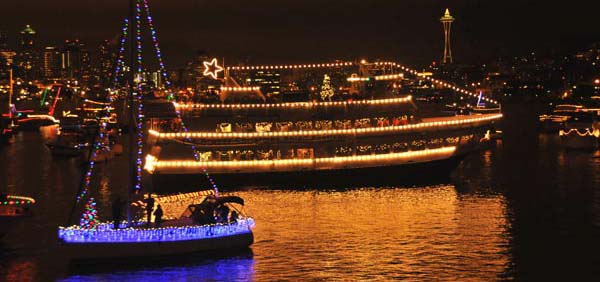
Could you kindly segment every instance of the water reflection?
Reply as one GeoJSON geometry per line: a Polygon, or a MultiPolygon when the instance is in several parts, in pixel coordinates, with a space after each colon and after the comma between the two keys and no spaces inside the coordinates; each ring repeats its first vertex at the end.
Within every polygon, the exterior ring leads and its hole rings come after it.
{"type": "Polygon", "coordinates": [[[160,261],[156,261],[152,264],[137,265],[134,263],[128,263],[126,268],[124,265],[111,264],[105,265],[99,269],[97,265],[79,266],[71,271],[78,273],[89,271],[93,273],[89,274],[76,274],[58,281],[172,281],[254,281],[254,260],[251,252],[243,255],[238,255],[227,257],[209,259],[197,258],[188,256],[184,259],[172,259],[167,262],[164,259],[160,261]],[[99,270],[104,270],[103,273],[98,274],[99,270]]]}
{"type": "Polygon", "coordinates": [[[253,247],[257,260],[256,279],[261,280],[282,280],[293,279],[301,273],[306,280],[334,279],[365,280],[414,278],[412,279],[449,279],[458,275],[486,279],[492,279],[505,268],[509,258],[504,254],[507,243],[503,200],[499,197],[459,196],[452,186],[377,189],[369,188],[345,191],[260,191],[244,192],[240,194],[251,204],[247,211],[256,216],[258,222],[266,222],[256,226],[256,243],[253,247]]]}
{"type": "MultiPolygon", "coordinates": [[[[57,277],[70,281],[148,280],[157,277],[179,281],[363,280],[465,280],[484,281],[508,279],[527,280],[584,280],[600,272],[600,191],[600,160],[590,153],[561,150],[555,137],[521,129],[507,131],[503,142],[465,159],[449,179],[436,179],[426,184],[386,183],[370,186],[333,184],[335,179],[320,179],[321,185],[294,187],[249,187],[235,192],[246,200],[245,211],[256,218],[255,243],[252,247],[253,255],[238,255],[207,259],[185,257],[181,260],[168,259],[148,265],[120,264],[120,268],[94,266],[70,268],[67,261],[56,253],[56,226],[66,222],[81,175],[80,163],[75,159],[53,159],[36,133],[19,133],[16,144],[0,147],[0,167],[1,190],[37,197],[39,212],[27,221],[11,228],[0,246],[0,281],[52,280],[57,277]]],[[[126,164],[120,158],[98,166],[98,177],[92,181],[96,188],[90,193],[99,200],[101,218],[110,218],[110,199],[126,191],[126,164]]]]}

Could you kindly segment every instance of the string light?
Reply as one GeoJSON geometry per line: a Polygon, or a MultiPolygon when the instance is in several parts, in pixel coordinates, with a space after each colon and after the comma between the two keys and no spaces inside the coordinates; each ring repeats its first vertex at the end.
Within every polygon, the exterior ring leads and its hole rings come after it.
{"type": "MultiPolygon", "coordinates": [[[[137,194],[142,190],[142,173],[143,137],[143,99],[142,90],[141,77],[138,77],[137,87],[137,91],[136,95],[138,104],[137,108],[136,130],[137,139],[136,146],[137,151],[136,154],[136,179],[134,189],[137,194]]],[[[141,20],[141,0],[136,0],[136,22],[137,60],[138,64],[137,66],[138,76],[140,76],[143,68],[142,53],[141,20]]]]}
{"type": "Polygon", "coordinates": [[[146,222],[142,221],[135,223],[135,228],[125,226],[124,224],[119,224],[123,229],[113,229],[113,222],[108,222],[98,223],[95,229],[87,229],[79,226],[59,227],[58,233],[58,237],[62,242],[73,244],[82,243],[91,244],[116,243],[172,242],[217,238],[236,235],[250,234],[255,223],[252,218],[240,217],[234,222],[223,224],[200,225],[184,226],[180,227],[172,226],[157,228],[143,228],[146,222]]]}
{"type": "MultiPolygon", "coordinates": [[[[206,178],[209,182],[211,186],[211,189],[215,190],[215,194],[218,198],[219,191],[215,181],[210,175],[206,167],[202,167],[202,170],[206,178]]],[[[156,158],[149,154],[148,154],[146,158],[146,163],[144,167],[148,171],[153,170],[152,166],[153,162],[156,158]]],[[[188,127],[185,124],[182,118],[181,113],[177,107],[175,109],[177,117],[181,122],[182,127],[184,131],[184,133],[188,133],[189,131],[188,127]]],[[[196,149],[196,145],[192,145],[193,156],[196,161],[200,161],[200,157],[196,149]]],[[[192,140],[188,138],[187,141],[189,142],[192,140]]]]}
{"type": "Polygon", "coordinates": [[[170,169],[195,168],[248,168],[254,171],[258,169],[271,169],[279,167],[302,166],[302,167],[311,166],[312,169],[330,169],[339,164],[350,165],[359,165],[375,161],[384,162],[384,161],[395,162],[405,160],[413,161],[417,158],[428,157],[439,155],[452,155],[455,151],[457,146],[450,146],[433,149],[427,149],[397,153],[391,153],[371,155],[334,157],[330,157],[307,159],[264,160],[235,161],[189,161],[181,160],[161,161],[154,159],[155,161],[146,165],[148,172],[153,173],[157,170],[161,172],[166,169],[170,169]]]}
{"type": "Polygon", "coordinates": [[[124,71],[125,65],[124,67],[124,62],[125,54],[124,56],[126,45],[126,40],[128,36],[129,23],[129,19],[126,18],[124,21],[123,27],[121,31],[121,35],[120,42],[115,72],[114,81],[114,87],[117,87],[119,78],[121,71],[124,71]]]}
{"type": "Polygon", "coordinates": [[[163,133],[150,129],[148,134],[159,139],[167,139],[184,138],[189,139],[193,138],[212,139],[226,139],[237,138],[241,139],[250,138],[268,138],[291,137],[335,136],[352,135],[363,135],[400,132],[415,131],[419,131],[425,129],[441,129],[449,127],[483,122],[497,120],[502,118],[503,114],[482,114],[475,117],[425,122],[415,124],[399,125],[395,125],[380,127],[358,128],[344,129],[311,130],[293,131],[271,132],[194,132],[185,131],[184,133],[163,133]]]}
{"type": "Polygon", "coordinates": [[[96,160],[100,151],[102,150],[105,131],[106,127],[106,123],[101,123],[99,130],[99,136],[98,140],[94,144],[93,148],[89,148],[92,150],[92,154],[88,164],[87,169],[84,175],[83,185],[79,193],[76,198],[76,202],[79,203],[88,193],[96,160]]]}
{"type": "Polygon", "coordinates": [[[242,92],[255,91],[259,91],[260,89],[261,88],[257,86],[245,87],[228,87],[222,86],[221,89],[221,91],[234,92],[242,92]]]}
{"type": "Polygon", "coordinates": [[[79,225],[82,229],[89,230],[95,230],[99,223],[96,206],[95,199],[91,197],[86,204],[84,208],[84,212],[80,220],[80,225],[79,225]]]}
{"type": "MultiPolygon", "coordinates": [[[[352,62],[345,62],[343,63],[332,63],[310,64],[288,65],[265,65],[243,66],[235,66],[227,67],[228,70],[271,70],[294,69],[321,68],[349,67],[359,65],[352,62]]],[[[479,97],[476,93],[466,90],[446,82],[426,76],[421,76],[438,85],[454,90],[460,94],[464,94],[475,98],[479,97]]],[[[413,75],[419,76],[420,72],[402,65],[398,63],[386,61],[384,62],[375,62],[374,65],[379,66],[387,66],[396,67],[413,75]]],[[[399,74],[381,75],[378,80],[391,80],[403,78],[404,74],[400,72],[399,74]]],[[[364,81],[369,81],[369,78],[356,77],[353,77],[346,79],[351,82],[364,81]]],[[[499,105],[498,101],[484,97],[483,100],[495,105],[499,105]]],[[[366,61],[360,63],[366,65],[366,61]]]]}
{"type": "Polygon", "coordinates": [[[591,129],[587,128],[582,132],[580,132],[578,128],[573,128],[566,131],[561,129],[560,131],[559,129],[559,136],[568,136],[573,134],[574,135],[575,134],[581,137],[585,137],[588,136],[597,138],[600,137],[600,130],[596,129],[591,129]]]}
{"type": "MultiPolygon", "coordinates": [[[[161,74],[165,82],[167,90],[171,85],[162,56],[157,33],[153,23],[153,19],[151,15],[150,8],[149,3],[148,5],[148,0],[143,0],[143,4],[145,9],[148,25],[150,29],[150,32],[156,54],[157,59],[158,61],[161,74]]],[[[172,100],[174,97],[171,91],[168,96],[168,100],[172,100]]]]}
{"type": "Polygon", "coordinates": [[[36,202],[33,198],[21,196],[10,195],[6,195],[6,197],[4,198],[0,198],[0,205],[32,205],[36,203],[36,202]]]}
{"type": "Polygon", "coordinates": [[[342,107],[356,105],[378,105],[395,104],[408,103],[412,101],[412,96],[409,96],[398,98],[378,99],[366,100],[338,101],[308,102],[297,102],[279,103],[257,104],[187,104],[173,103],[176,109],[187,110],[203,109],[207,108],[209,109],[213,108],[218,109],[232,109],[255,108],[298,108],[321,107],[325,107],[338,106],[342,107]]]}
{"type": "Polygon", "coordinates": [[[327,68],[344,67],[356,65],[352,62],[342,62],[340,63],[326,63],[310,64],[288,65],[266,65],[244,66],[237,66],[227,67],[228,70],[267,70],[267,69],[271,70],[292,69],[296,69],[319,68],[327,68]]]}

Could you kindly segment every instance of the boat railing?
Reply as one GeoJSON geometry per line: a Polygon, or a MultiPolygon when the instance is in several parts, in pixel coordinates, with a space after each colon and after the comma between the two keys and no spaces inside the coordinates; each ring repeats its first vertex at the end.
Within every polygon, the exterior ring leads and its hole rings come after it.
{"type": "MultiPolygon", "coordinates": [[[[121,243],[166,242],[196,240],[215,238],[249,233],[255,224],[253,219],[249,217],[240,217],[234,222],[219,224],[176,226],[169,226],[154,228],[146,228],[144,220],[137,222],[134,227],[119,229],[113,229],[113,222],[104,222],[100,224],[94,229],[85,229],[78,226],[63,227],[59,227],[58,234],[59,240],[65,243],[121,243]]],[[[125,222],[120,225],[124,227],[125,222]]]]}

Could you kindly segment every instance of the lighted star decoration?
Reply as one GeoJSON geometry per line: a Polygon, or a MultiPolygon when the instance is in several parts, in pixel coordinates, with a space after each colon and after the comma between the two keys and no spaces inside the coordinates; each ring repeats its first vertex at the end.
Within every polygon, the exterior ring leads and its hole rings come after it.
{"type": "Polygon", "coordinates": [[[223,71],[223,67],[219,66],[216,58],[213,58],[210,62],[204,61],[203,63],[205,68],[203,74],[205,76],[210,76],[214,79],[217,79],[218,73],[219,72],[223,71]]]}

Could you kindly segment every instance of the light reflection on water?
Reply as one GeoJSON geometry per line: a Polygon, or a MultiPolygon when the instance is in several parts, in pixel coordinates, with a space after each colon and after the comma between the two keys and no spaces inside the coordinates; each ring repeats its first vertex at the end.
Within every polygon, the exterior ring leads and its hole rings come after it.
{"type": "MultiPolygon", "coordinates": [[[[235,192],[246,200],[245,211],[256,218],[255,241],[251,255],[204,259],[183,257],[181,262],[166,261],[137,267],[123,265],[106,270],[94,267],[83,273],[69,268],[66,261],[54,251],[57,224],[65,224],[80,177],[80,162],[76,159],[56,159],[51,156],[36,133],[20,133],[17,143],[0,148],[0,163],[0,191],[30,195],[39,200],[35,216],[13,228],[0,244],[0,280],[14,281],[49,280],[57,277],[69,281],[139,281],[159,278],[174,281],[368,280],[373,281],[406,279],[414,281],[431,280],[485,281],[515,278],[531,278],[543,272],[550,277],[564,265],[576,268],[580,262],[574,254],[581,253],[594,254],[597,246],[593,244],[599,226],[600,194],[596,188],[600,183],[600,159],[583,152],[568,152],[556,149],[556,139],[543,137],[536,144],[523,149],[500,145],[467,158],[453,174],[453,183],[429,186],[401,187],[327,188],[292,190],[271,187],[267,189],[252,188],[235,192]]],[[[125,191],[126,167],[121,158],[98,166],[99,177],[93,180],[92,195],[98,198],[101,218],[109,218],[110,200],[125,191]]],[[[590,268],[599,260],[597,255],[582,267],[590,268]]]]}

